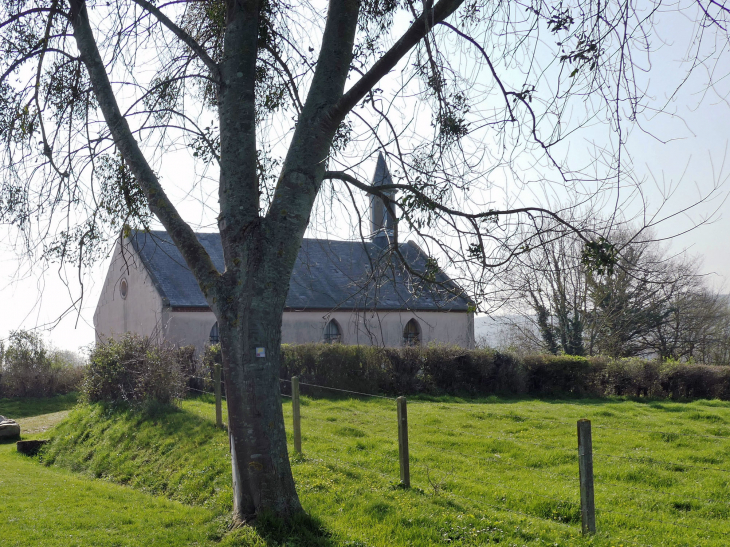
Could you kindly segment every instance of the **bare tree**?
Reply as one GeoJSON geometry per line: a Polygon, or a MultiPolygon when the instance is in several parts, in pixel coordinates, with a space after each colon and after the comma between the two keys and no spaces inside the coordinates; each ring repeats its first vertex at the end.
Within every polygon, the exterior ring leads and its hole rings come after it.
{"type": "MultiPolygon", "coordinates": [[[[411,232],[434,256],[425,272],[411,272],[427,281],[438,271],[437,256],[449,257],[479,304],[490,294],[491,272],[525,251],[520,226],[552,219],[585,240],[597,265],[612,261],[611,247],[597,236],[610,234],[611,221],[596,234],[582,221],[609,198],[620,206],[633,181],[626,149],[627,130],[645,108],[662,111],[645,93],[639,58],[650,54],[653,27],[662,4],[657,0],[640,9],[627,0],[577,0],[551,5],[540,2],[330,0],[328,4],[269,0],[183,0],[158,4],[143,0],[2,0],[0,11],[0,132],[3,148],[0,220],[15,226],[29,248],[47,258],[84,266],[106,251],[103,242],[155,221],[164,226],[192,271],[218,321],[227,392],[233,472],[234,518],[243,521],[266,509],[285,517],[301,510],[289,465],[278,381],[282,314],[292,269],[319,195],[324,202],[363,205],[362,192],[377,196],[395,219],[389,251],[399,256],[399,234],[411,232]],[[200,192],[203,209],[213,209],[223,245],[226,271],[218,272],[171,194],[200,192]],[[564,139],[599,119],[606,120],[606,141],[570,166],[564,139]],[[360,163],[366,149],[385,151],[394,165],[395,184],[373,187],[362,182],[360,163]],[[160,176],[165,159],[187,151],[196,163],[186,180],[171,181],[160,176]],[[581,207],[560,207],[563,196],[571,196],[581,207]],[[526,190],[516,198],[507,187],[526,190]]],[[[724,3],[700,0],[675,8],[697,23],[685,81],[700,67],[719,79],[729,13],[724,3]]]]}
{"type": "Polygon", "coordinates": [[[667,301],[665,311],[652,326],[646,336],[646,346],[648,351],[659,358],[696,362],[713,365],[729,365],[727,353],[730,333],[727,328],[730,317],[726,297],[706,287],[704,278],[696,275],[684,280],[683,286],[678,287],[667,301]]]}
{"type": "Polygon", "coordinates": [[[586,271],[588,291],[591,304],[590,319],[590,352],[616,357],[636,356],[651,353],[650,335],[659,325],[665,325],[671,312],[671,302],[690,285],[692,279],[698,275],[687,263],[673,257],[669,258],[652,240],[639,241],[624,235],[629,242],[624,246],[616,267],[602,274],[586,271]]]}
{"type": "Polygon", "coordinates": [[[559,226],[551,225],[533,234],[538,244],[521,255],[503,280],[504,287],[517,296],[511,307],[531,322],[519,329],[522,344],[555,354],[582,355],[601,354],[616,357],[643,356],[665,359],[709,361],[711,355],[721,356],[728,303],[720,294],[707,288],[706,278],[699,273],[700,261],[683,255],[672,255],[646,231],[637,234],[624,227],[614,232],[613,240],[616,247],[616,262],[599,271],[586,264],[586,247],[578,237],[561,235],[559,226]]]}
{"type": "Polygon", "coordinates": [[[520,328],[522,336],[528,338],[522,342],[532,347],[540,347],[552,354],[584,355],[586,351],[584,339],[584,333],[590,338],[588,319],[590,312],[588,286],[585,267],[581,259],[584,248],[583,241],[579,238],[564,234],[561,226],[551,223],[547,226],[542,226],[530,238],[527,234],[525,238],[533,243],[515,261],[513,266],[501,280],[506,289],[514,292],[516,298],[511,307],[521,315],[529,317],[534,322],[534,328],[520,328]]]}

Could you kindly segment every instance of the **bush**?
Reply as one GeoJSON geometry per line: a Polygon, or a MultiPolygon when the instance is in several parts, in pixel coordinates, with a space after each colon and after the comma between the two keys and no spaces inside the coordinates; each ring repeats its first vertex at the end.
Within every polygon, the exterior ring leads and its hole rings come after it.
{"type": "Polygon", "coordinates": [[[190,347],[176,348],[170,345],[156,345],[147,337],[142,337],[132,334],[127,334],[120,340],[111,339],[97,345],[91,354],[90,361],[82,386],[82,394],[88,402],[123,402],[136,403],[157,402],[165,404],[173,403],[185,394],[186,368],[190,368],[194,353],[190,347]]]}
{"type": "Polygon", "coordinates": [[[686,364],[674,362],[667,362],[661,367],[659,382],[664,393],[673,398],[713,398],[730,399],[730,367],[726,367],[692,364],[686,364]]]}
{"type": "Polygon", "coordinates": [[[388,385],[391,363],[383,348],[367,346],[350,346],[338,344],[315,344],[289,345],[283,344],[282,349],[282,357],[280,377],[288,379],[292,376],[299,376],[302,382],[361,392],[380,392],[388,385]]]}
{"type": "MultiPolygon", "coordinates": [[[[419,393],[432,395],[449,394],[477,395],[499,393],[524,393],[525,379],[524,367],[514,356],[491,350],[466,350],[453,346],[443,346],[388,348],[365,346],[349,346],[338,344],[282,345],[282,364],[280,372],[282,379],[297,375],[302,382],[352,391],[394,395],[419,393]]],[[[309,387],[309,393],[316,394],[309,387]]]]}
{"type": "Polygon", "coordinates": [[[78,366],[79,357],[69,352],[50,350],[46,347],[41,337],[35,333],[23,330],[10,332],[8,348],[0,347],[0,394],[4,397],[46,397],[58,394],[65,394],[79,389],[85,368],[78,366]]]}
{"type": "MultiPolygon", "coordinates": [[[[202,392],[214,393],[214,368],[216,363],[222,365],[222,358],[220,344],[214,344],[210,345],[206,345],[202,358],[197,363],[197,371],[195,375],[189,376],[187,381],[190,389],[194,392],[198,394],[202,392]]],[[[225,393],[225,375],[221,369],[221,393],[225,393]]]]}

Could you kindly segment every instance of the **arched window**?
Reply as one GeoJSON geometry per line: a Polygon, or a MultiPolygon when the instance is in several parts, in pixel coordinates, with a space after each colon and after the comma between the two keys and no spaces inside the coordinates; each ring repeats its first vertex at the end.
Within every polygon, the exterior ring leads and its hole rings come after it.
{"type": "Polygon", "coordinates": [[[122,299],[126,299],[128,292],[128,283],[125,277],[120,282],[119,289],[120,295],[122,299]]]}
{"type": "Polygon", "coordinates": [[[403,344],[406,346],[419,346],[421,343],[421,331],[420,327],[418,323],[415,319],[410,319],[406,325],[403,332],[403,344]]]}
{"type": "Polygon", "coordinates": [[[218,324],[216,321],[215,323],[211,329],[209,338],[210,342],[210,344],[217,344],[219,341],[219,329],[218,324]]]}
{"type": "Polygon", "coordinates": [[[324,331],[324,343],[337,343],[341,342],[341,330],[339,325],[336,320],[332,319],[327,324],[324,331]]]}

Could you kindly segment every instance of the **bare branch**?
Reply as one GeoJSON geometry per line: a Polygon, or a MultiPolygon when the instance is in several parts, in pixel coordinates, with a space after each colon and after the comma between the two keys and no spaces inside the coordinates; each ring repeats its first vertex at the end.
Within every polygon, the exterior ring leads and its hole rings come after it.
{"type": "Polygon", "coordinates": [[[220,276],[212,262],[211,258],[197,239],[194,232],[182,218],[164,191],[157,177],[150,167],[132,134],[126,120],[121,114],[90,26],[86,6],[83,0],[71,0],[71,20],[74,30],[74,34],[81,58],[87,68],[94,91],[115,143],[145,193],[150,209],[165,227],[196,277],[209,289],[203,293],[210,301],[214,296],[216,283],[220,276]]]}
{"type": "Polygon", "coordinates": [[[448,207],[434,200],[411,185],[397,184],[373,186],[359,181],[350,174],[340,171],[329,171],[324,174],[324,179],[338,179],[348,183],[369,194],[377,196],[386,201],[393,201],[384,192],[390,190],[403,190],[412,193],[426,204],[446,214],[467,219],[481,219],[501,216],[521,214],[540,214],[552,218],[573,232],[581,239],[586,242],[590,241],[580,229],[564,219],[557,213],[541,207],[527,207],[507,209],[494,209],[481,213],[469,213],[448,207]]]}
{"type": "Polygon", "coordinates": [[[195,53],[198,57],[208,68],[214,81],[220,82],[220,71],[218,66],[208,54],[203,47],[199,44],[187,33],[173,22],[156,7],[145,0],[132,0],[138,5],[153,15],[166,27],[172,32],[195,53]]]}
{"type": "Polygon", "coordinates": [[[422,14],[390,49],[349,89],[329,112],[329,118],[333,124],[339,124],[347,114],[377,83],[383,77],[421,40],[428,34],[434,23],[442,22],[457,10],[464,0],[440,0],[434,7],[432,11],[422,14]]]}

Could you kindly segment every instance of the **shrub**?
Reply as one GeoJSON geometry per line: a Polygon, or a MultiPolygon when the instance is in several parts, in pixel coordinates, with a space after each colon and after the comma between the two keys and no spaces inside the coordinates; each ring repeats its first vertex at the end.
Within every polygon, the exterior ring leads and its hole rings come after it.
{"type": "Polygon", "coordinates": [[[661,368],[659,381],[662,389],[666,395],[675,398],[717,398],[730,399],[730,367],[726,367],[692,364],[686,364],[674,362],[665,362],[661,368]]]}
{"type": "Polygon", "coordinates": [[[97,345],[90,355],[90,362],[83,382],[82,393],[85,399],[90,402],[122,402],[137,403],[156,402],[170,404],[183,397],[185,391],[185,369],[189,367],[195,351],[188,347],[176,348],[171,345],[156,345],[147,337],[142,337],[132,334],[126,334],[121,340],[110,339],[97,345]]]}
{"type": "MultiPolygon", "coordinates": [[[[214,368],[216,363],[222,364],[222,358],[220,344],[207,345],[201,359],[197,363],[197,373],[188,377],[187,383],[193,394],[197,393],[206,392],[210,393],[214,391],[214,368]]],[[[225,393],[225,388],[224,381],[225,379],[223,371],[221,371],[221,393],[225,393]]]]}
{"type": "Polygon", "coordinates": [[[390,387],[391,363],[383,348],[367,346],[350,346],[339,344],[313,344],[289,345],[283,344],[280,377],[287,378],[298,375],[303,382],[353,391],[376,393],[390,387]]]}
{"type": "Polygon", "coordinates": [[[659,396],[664,395],[659,383],[660,363],[656,361],[650,361],[638,358],[623,358],[619,359],[597,358],[592,358],[591,361],[594,368],[594,387],[593,392],[598,395],[659,396]]]}
{"type": "Polygon", "coordinates": [[[349,346],[338,344],[282,345],[282,355],[281,378],[299,376],[302,382],[352,391],[393,395],[422,393],[431,395],[448,394],[472,395],[502,393],[523,393],[525,384],[525,368],[514,356],[491,350],[475,350],[469,351],[453,346],[442,346],[387,348],[364,346],[349,346]]]}
{"type": "Polygon", "coordinates": [[[57,394],[65,394],[78,389],[84,374],[84,368],[77,365],[79,358],[73,353],[48,349],[39,335],[29,331],[18,330],[10,333],[8,348],[0,347],[0,395],[7,397],[45,397],[57,394]]]}

